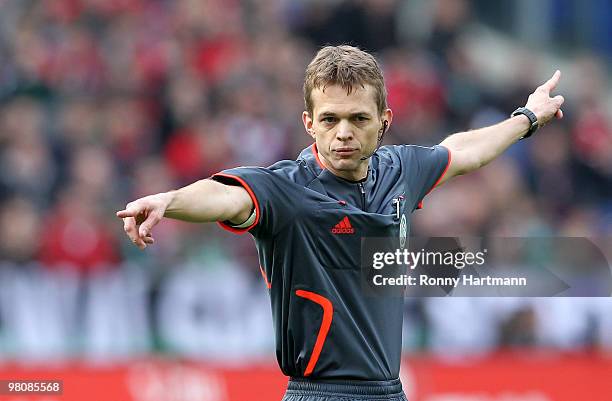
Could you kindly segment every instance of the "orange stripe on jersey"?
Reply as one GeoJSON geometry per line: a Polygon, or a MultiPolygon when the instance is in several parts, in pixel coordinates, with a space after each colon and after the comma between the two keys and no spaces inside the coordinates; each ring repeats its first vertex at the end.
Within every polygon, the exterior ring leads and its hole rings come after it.
{"type": "Polygon", "coordinates": [[[311,147],[311,149],[318,164],[321,169],[325,170],[325,167],[319,158],[318,151],[316,144],[317,143],[313,143],[313,144],[311,147]]]}
{"type": "Polygon", "coordinates": [[[323,316],[321,324],[313,350],[311,356],[304,373],[304,376],[309,376],[313,371],[318,360],[331,325],[333,317],[333,305],[327,298],[323,296],[310,291],[302,290],[296,290],[296,295],[305,298],[314,302],[321,306],[323,310],[323,316]]]}
{"type": "Polygon", "coordinates": [[[255,208],[256,213],[256,217],[254,222],[249,227],[238,229],[227,224],[221,221],[218,221],[217,224],[224,229],[237,234],[243,234],[247,232],[258,224],[261,215],[259,203],[253,191],[246,181],[240,177],[235,175],[224,173],[216,173],[211,177],[224,177],[233,179],[239,182],[241,186],[245,189],[251,198],[255,208]]]}
{"type": "Polygon", "coordinates": [[[267,277],[263,268],[261,265],[259,265],[260,271],[265,281],[266,285],[268,289],[271,289],[271,282],[268,281],[267,277]]]}
{"type": "MultiPolygon", "coordinates": [[[[436,187],[445,175],[451,165],[452,157],[450,149],[445,146],[441,145],[439,145],[447,149],[448,155],[447,164],[444,170],[437,180],[425,195],[426,196],[436,187]]],[[[421,200],[418,204],[416,209],[422,209],[423,207],[423,200],[421,200]]]]}

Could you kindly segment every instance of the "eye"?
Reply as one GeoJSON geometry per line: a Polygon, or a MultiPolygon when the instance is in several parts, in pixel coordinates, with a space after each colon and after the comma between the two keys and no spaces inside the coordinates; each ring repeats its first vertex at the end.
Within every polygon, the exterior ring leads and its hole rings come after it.
{"type": "Polygon", "coordinates": [[[356,117],[356,120],[360,122],[364,122],[369,121],[369,118],[365,116],[361,115],[356,117]]]}
{"type": "Polygon", "coordinates": [[[322,117],[321,121],[327,124],[333,124],[335,121],[335,117],[332,116],[322,117]]]}

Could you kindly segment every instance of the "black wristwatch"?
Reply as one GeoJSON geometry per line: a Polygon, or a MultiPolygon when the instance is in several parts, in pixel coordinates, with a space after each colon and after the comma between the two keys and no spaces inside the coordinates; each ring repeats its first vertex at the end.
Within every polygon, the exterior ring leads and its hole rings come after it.
{"type": "Polygon", "coordinates": [[[518,107],[511,115],[511,117],[521,114],[526,116],[529,120],[531,125],[528,131],[521,139],[525,139],[531,136],[539,127],[538,121],[536,115],[532,111],[527,108],[523,107],[518,107]]]}

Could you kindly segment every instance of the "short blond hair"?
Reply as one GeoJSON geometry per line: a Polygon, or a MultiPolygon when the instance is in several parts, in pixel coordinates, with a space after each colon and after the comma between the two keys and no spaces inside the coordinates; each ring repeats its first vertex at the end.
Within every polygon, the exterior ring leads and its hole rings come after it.
{"type": "Polygon", "coordinates": [[[307,67],[305,77],[303,89],[305,106],[306,110],[312,116],[313,109],[312,94],[313,89],[318,88],[324,89],[329,85],[338,85],[347,90],[347,94],[351,93],[357,85],[363,87],[367,84],[374,86],[378,110],[381,115],[387,108],[387,93],[382,72],[375,58],[370,54],[356,47],[347,45],[327,46],[320,49],[307,67]]]}

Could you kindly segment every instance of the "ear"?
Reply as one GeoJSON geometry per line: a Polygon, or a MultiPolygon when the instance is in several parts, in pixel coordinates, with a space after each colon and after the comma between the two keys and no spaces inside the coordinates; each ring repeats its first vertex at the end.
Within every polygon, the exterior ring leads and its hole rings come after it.
{"type": "Polygon", "coordinates": [[[387,123],[386,131],[384,132],[388,131],[391,125],[393,118],[393,113],[391,109],[390,108],[386,108],[381,115],[381,120],[382,122],[386,121],[387,123]]]}
{"type": "Polygon", "coordinates": [[[308,134],[314,139],[315,137],[315,133],[313,127],[313,120],[310,115],[307,111],[303,111],[302,118],[305,129],[308,134]]]}

